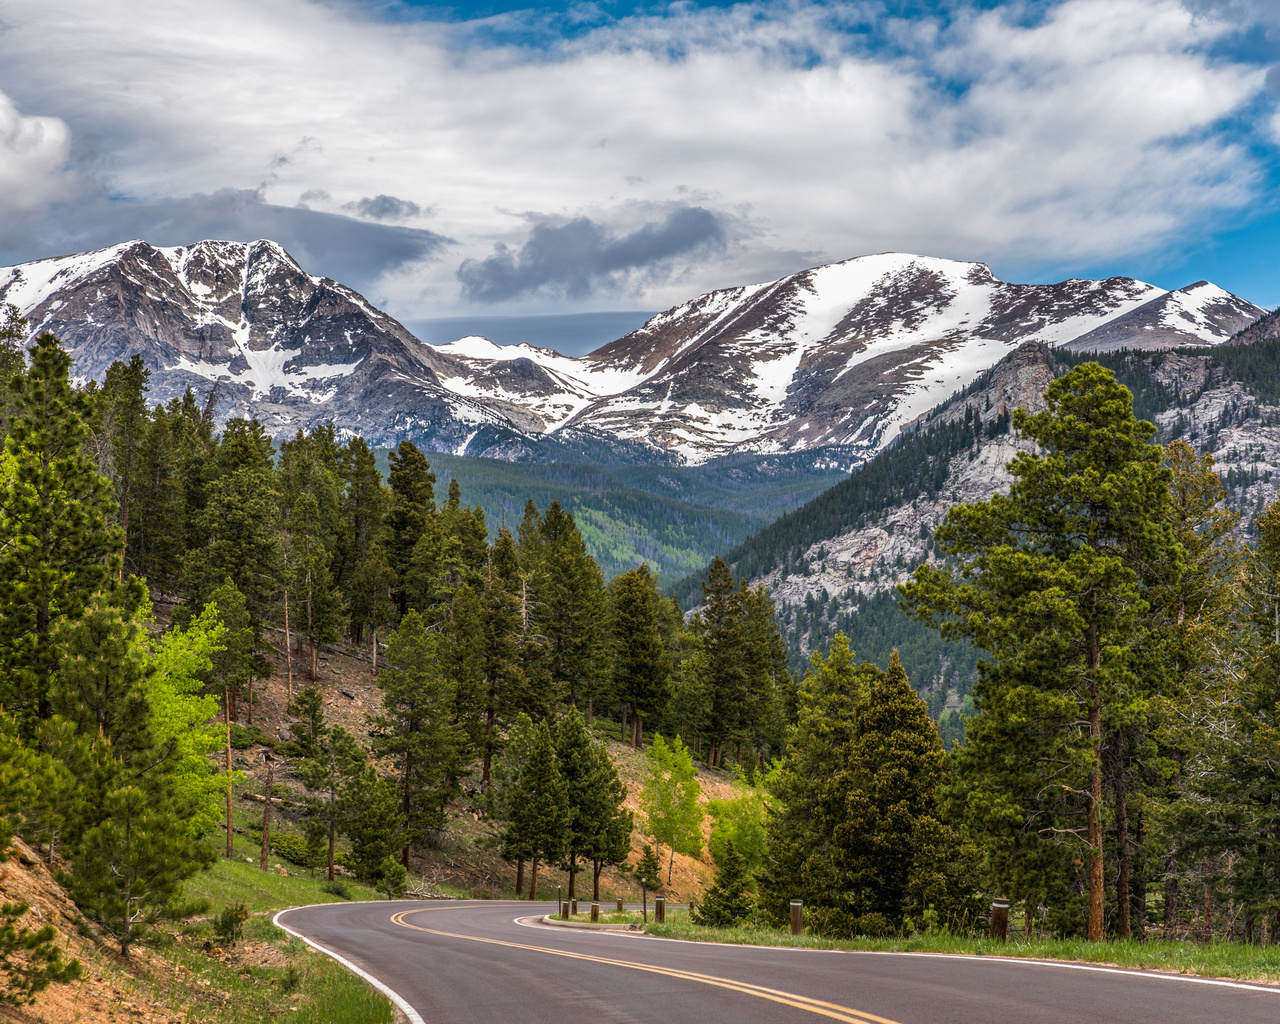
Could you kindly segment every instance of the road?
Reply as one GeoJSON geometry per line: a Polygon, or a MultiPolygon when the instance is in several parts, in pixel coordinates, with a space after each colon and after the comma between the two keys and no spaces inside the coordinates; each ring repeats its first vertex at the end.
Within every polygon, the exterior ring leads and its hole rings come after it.
{"type": "Polygon", "coordinates": [[[802,1024],[832,1019],[853,1024],[984,1024],[1014,1020],[1020,1024],[1206,1024],[1276,1024],[1280,1019],[1280,989],[1229,983],[1211,983],[1163,975],[983,958],[776,949],[667,941],[639,935],[574,930],[534,924],[536,918],[554,911],[555,904],[480,902],[424,904],[416,901],[319,905],[280,913],[278,923],[342,958],[396,993],[415,1024],[476,1024],[594,1024],[612,1021],[634,1024],[802,1024]]]}

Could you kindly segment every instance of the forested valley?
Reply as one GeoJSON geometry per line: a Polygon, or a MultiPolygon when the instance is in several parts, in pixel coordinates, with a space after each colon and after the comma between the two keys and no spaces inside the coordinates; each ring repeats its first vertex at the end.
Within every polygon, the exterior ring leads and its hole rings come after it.
{"type": "MultiPolygon", "coordinates": [[[[1050,385],[1044,412],[1012,411],[999,426],[1034,442],[1013,459],[1009,493],[954,507],[932,540],[944,559],[920,566],[892,600],[918,622],[971,652],[976,673],[963,737],[944,738],[909,679],[910,651],[885,650],[877,615],[850,616],[802,672],[793,671],[769,593],[746,585],[717,557],[683,608],[646,565],[605,578],[570,511],[528,500],[519,521],[492,523],[407,440],[390,453],[385,481],[366,442],[322,426],[275,445],[261,423],[236,418],[214,431],[216,392],[150,408],[143,362],[115,363],[102,384],[74,385],[69,358],[49,333],[22,350],[24,324],[10,316],[2,355],[0,521],[0,849],[19,836],[57,870],[81,914],[125,954],[164,935],[163,922],[208,913],[183,884],[232,851],[233,744],[253,732],[254,697],[283,651],[290,699],[288,739],[267,746],[260,867],[272,850],[334,882],[340,868],[389,898],[406,891],[413,855],[440,842],[462,800],[510,867],[516,896],[537,897],[540,866],[585,873],[597,900],[602,869],[619,865],[659,888],[676,852],[701,856],[706,808],[717,878],[690,917],[705,927],[781,925],[798,898],[814,933],[842,938],[982,931],[992,896],[1015,903],[1023,935],[1275,942],[1280,921],[1280,504],[1263,509],[1244,530],[1209,459],[1181,439],[1161,446],[1111,369],[1084,361],[1050,385]],[[321,653],[338,645],[365,658],[381,695],[364,743],[328,717],[315,681],[321,653]],[[273,844],[270,827],[277,764],[303,812],[305,839],[273,844]],[[645,755],[639,818],[599,731],[606,728],[645,755]],[[739,796],[704,807],[697,778],[731,771],[739,796]],[[630,866],[633,828],[653,844],[630,866]]],[[[16,1002],[76,975],[47,928],[14,927],[28,908],[6,903],[0,953],[16,1002]]],[[[929,481],[905,470],[888,480],[903,495],[929,481]]],[[[919,435],[946,449],[947,433],[919,435]]]]}

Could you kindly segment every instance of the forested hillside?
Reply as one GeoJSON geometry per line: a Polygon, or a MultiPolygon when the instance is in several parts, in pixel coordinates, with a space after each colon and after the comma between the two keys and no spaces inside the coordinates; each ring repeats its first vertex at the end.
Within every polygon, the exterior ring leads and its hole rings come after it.
{"type": "MultiPolygon", "coordinates": [[[[388,454],[385,481],[374,452],[359,436],[340,443],[329,425],[275,445],[258,422],[234,418],[215,433],[213,404],[191,394],[150,408],[147,370],[139,358],[112,365],[102,386],[73,387],[68,356],[47,332],[24,353],[16,344],[25,326],[11,315],[3,330],[0,423],[6,435],[0,487],[0,824],[67,865],[71,897],[125,957],[162,920],[203,911],[183,898],[183,882],[233,850],[232,793],[251,766],[262,788],[261,866],[274,852],[334,877],[340,867],[389,895],[400,893],[414,859],[440,842],[464,798],[522,885],[535,892],[539,864],[599,872],[630,857],[633,820],[613,762],[590,731],[595,718],[610,715],[638,750],[660,730],[680,734],[708,767],[755,766],[782,752],[794,691],[768,596],[736,585],[721,563],[706,588],[706,614],[687,622],[645,564],[606,580],[570,510],[526,499],[518,521],[490,523],[480,506],[465,504],[456,478],[439,488],[427,456],[407,441],[388,454]],[[364,721],[337,718],[315,682],[334,645],[366,658],[377,685],[364,721]],[[266,737],[254,722],[255,699],[280,666],[287,675],[288,728],[266,737]],[[270,835],[270,807],[281,784],[305,835],[270,835]],[[237,751],[253,747],[262,764],[248,765],[237,751]]],[[[656,839],[667,834],[656,811],[642,823],[656,839]]],[[[0,944],[38,939],[0,931],[0,944]]],[[[48,950],[48,981],[61,977],[48,950]]]]}
{"type": "MultiPolygon", "coordinates": [[[[960,639],[952,645],[895,610],[894,587],[933,555],[932,533],[951,503],[986,496],[1009,481],[1002,467],[1019,446],[1009,427],[1011,407],[1037,403],[1047,381],[1089,360],[1104,366],[1132,393],[1135,415],[1158,424],[1160,440],[1186,439],[1214,456],[1232,506],[1243,514],[1239,528],[1248,535],[1251,517],[1276,495],[1273,472],[1280,452],[1280,407],[1280,340],[1271,337],[1252,344],[1229,344],[1213,349],[1083,354],[1056,349],[1024,347],[924,418],[913,432],[803,507],[784,516],[724,555],[739,577],[765,583],[774,595],[793,667],[803,667],[811,652],[824,650],[837,630],[846,631],[857,650],[884,666],[894,646],[911,660],[910,677],[928,697],[935,716],[947,703],[956,708],[974,683],[974,656],[960,639]],[[1009,387],[1019,362],[1043,364],[1034,386],[1009,387]]],[[[678,582],[672,590],[682,602],[697,605],[697,575],[678,582]]]]}
{"type": "MultiPolygon", "coordinates": [[[[438,453],[428,455],[437,475],[458,480],[463,496],[483,509],[490,524],[519,520],[528,499],[544,509],[554,500],[573,513],[589,552],[608,578],[645,563],[656,571],[664,587],[706,564],[717,552],[733,545],[844,477],[834,452],[785,456],[730,456],[695,467],[602,463],[518,463],[438,453]]],[[[388,452],[378,451],[379,467],[386,472],[388,452]]]]}

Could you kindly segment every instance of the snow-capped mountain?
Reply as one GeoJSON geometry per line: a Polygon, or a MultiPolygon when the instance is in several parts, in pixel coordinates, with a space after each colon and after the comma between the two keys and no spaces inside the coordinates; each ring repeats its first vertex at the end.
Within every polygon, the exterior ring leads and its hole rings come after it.
{"type": "Polygon", "coordinates": [[[205,393],[214,382],[219,388],[218,417],[256,416],[276,435],[331,420],[380,444],[413,435],[430,448],[457,450],[484,424],[522,432],[539,432],[542,423],[517,404],[467,398],[443,387],[440,382],[467,369],[413,337],[404,327],[345,285],[308,274],[276,243],[205,241],[186,247],[157,248],[139,240],[97,251],[0,269],[0,302],[14,303],[28,319],[33,333],[53,330],[72,354],[78,377],[100,379],[113,361],[140,353],[152,372],[150,399],[163,402],[192,386],[205,393]]]}
{"type": "Polygon", "coordinates": [[[1158,349],[1221,344],[1263,317],[1267,311],[1206,281],[1201,281],[1179,289],[1164,293],[1123,315],[1069,342],[1067,348],[1083,352],[1098,352],[1119,349],[1158,349]]]}
{"type": "MultiPolygon", "coordinates": [[[[1133,279],[1072,280],[1050,285],[1017,285],[998,281],[984,264],[884,253],[811,269],[774,282],[712,292],[656,316],[638,330],[578,360],[525,346],[501,348],[475,338],[441,348],[486,375],[503,361],[531,362],[560,377],[566,390],[536,399],[549,429],[586,428],[679,454],[693,464],[733,451],[784,452],[838,445],[857,460],[882,449],[906,426],[1028,340],[1063,346],[1108,330],[1107,347],[1142,341],[1144,347],[1218,343],[1265,312],[1207,283],[1170,293],[1133,279]]],[[[513,398],[511,391],[487,390],[476,377],[447,382],[470,396],[513,398]]]]}
{"type": "Polygon", "coordinates": [[[480,337],[429,347],[357,293],[334,281],[309,275],[275,242],[207,242],[162,249],[137,240],[93,252],[0,269],[0,302],[14,302],[36,330],[53,330],[70,350],[81,378],[100,378],[112,361],[140,353],[152,370],[151,400],[167,400],[190,386],[219,386],[219,416],[254,415],[277,435],[329,420],[382,446],[410,437],[426,448],[515,459],[553,457],[558,443],[587,436],[622,445],[626,458],[674,459],[695,464],[733,452],[784,453],[836,447],[851,462],[881,450],[907,426],[1027,340],[1074,347],[1161,346],[1218,343],[1265,312],[1203,281],[1172,293],[1129,278],[1025,286],[1000,282],[985,265],[898,254],[859,257],[769,282],[708,293],[654,317],[640,329],[579,359],[526,345],[499,347],[480,337]]]}

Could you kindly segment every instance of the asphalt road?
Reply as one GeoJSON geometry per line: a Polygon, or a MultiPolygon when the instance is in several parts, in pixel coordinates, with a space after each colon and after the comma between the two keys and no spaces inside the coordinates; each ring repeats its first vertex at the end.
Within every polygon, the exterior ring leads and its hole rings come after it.
{"type": "Polygon", "coordinates": [[[425,904],[417,901],[321,905],[282,912],[277,922],[354,965],[397,994],[424,1024],[593,1024],[612,1021],[640,1024],[802,1024],[824,1018],[858,1024],[1112,1024],[1206,1024],[1277,1024],[1280,1020],[1280,989],[1229,983],[1209,983],[1156,974],[979,958],[777,949],[678,942],[642,936],[535,925],[532,920],[554,910],[555,904],[475,902],[425,904]]]}

